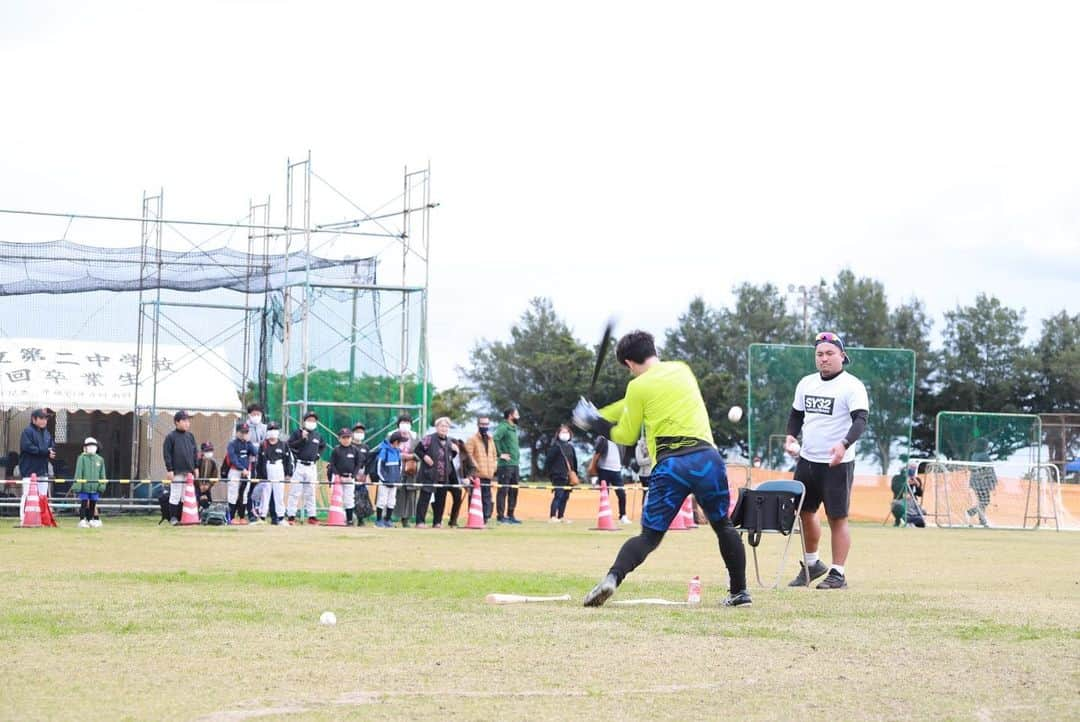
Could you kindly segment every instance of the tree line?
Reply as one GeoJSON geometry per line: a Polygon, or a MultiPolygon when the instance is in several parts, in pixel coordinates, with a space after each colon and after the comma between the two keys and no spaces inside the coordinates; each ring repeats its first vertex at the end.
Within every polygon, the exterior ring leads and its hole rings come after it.
{"type": "MultiPolygon", "coordinates": [[[[915,392],[912,438],[913,451],[925,455],[934,451],[935,419],[938,411],[973,411],[1003,413],[1080,413],[1080,314],[1071,316],[1064,310],[1042,321],[1040,337],[1029,345],[1024,310],[1009,307],[992,294],[979,293],[972,304],[945,311],[937,344],[933,339],[934,321],[915,295],[891,304],[882,282],[844,270],[829,284],[823,281],[794,302],[776,285],[743,283],[734,288],[732,305],[716,307],[697,296],[658,340],[662,359],[687,361],[697,376],[709,413],[714,441],[720,448],[738,448],[748,456],[745,425],[728,422],[727,408],[747,400],[747,350],[752,343],[807,344],[818,329],[840,332],[848,348],[901,348],[915,351],[915,392]]],[[[566,421],[570,408],[588,385],[596,349],[576,338],[548,298],[534,298],[510,330],[509,340],[479,340],[472,350],[469,368],[461,370],[470,387],[452,387],[435,396],[444,413],[460,417],[478,403],[495,411],[514,404],[520,411],[523,443],[533,450],[533,475],[558,425],[566,421]]],[[[594,401],[599,405],[621,398],[628,376],[610,354],[599,379],[594,401]]],[[[1052,458],[1063,459],[1079,440],[1075,428],[1070,436],[1047,438],[1052,458]]]]}

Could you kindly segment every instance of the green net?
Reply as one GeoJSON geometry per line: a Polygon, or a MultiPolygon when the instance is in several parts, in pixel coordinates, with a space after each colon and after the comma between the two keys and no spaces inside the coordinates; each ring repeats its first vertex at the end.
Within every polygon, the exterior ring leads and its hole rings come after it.
{"type": "Polygon", "coordinates": [[[936,448],[937,454],[951,460],[982,462],[1007,463],[1021,468],[1030,468],[1039,465],[1042,433],[1041,422],[1037,415],[1019,414],[945,411],[938,414],[936,422],[936,448]]]}
{"type": "MultiPolygon", "coordinates": [[[[915,380],[915,352],[907,349],[852,348],[847,350],[851,363],[844,368],[865,383],[870,401],[867,430],[856,445],[856,462],[873,467],[873,473],[888,473],[891,461],[910,450],[915,380]]],[[[796,385],[802,377],[815,372],[813,347],[776,344],[752,344],[748,351],[748,444],[751,455],[760,455],[765,465],[772,468],[787,468],[791,463],[784,453],[783,443],[796,385]]]]}

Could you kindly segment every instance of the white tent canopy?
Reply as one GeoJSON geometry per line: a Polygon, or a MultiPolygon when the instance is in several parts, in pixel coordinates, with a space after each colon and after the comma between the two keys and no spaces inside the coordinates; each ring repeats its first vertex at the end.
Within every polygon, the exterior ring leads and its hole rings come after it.
{"type": "MultiPolygon", "coordinates": [[[[51,339],[3,338],[0,342],[0,405],[9,408],[28,408],[45,407],[64,410],[92,410],[128,413],[134,411],[135,399],[136,343],[105,341],[94,342],[51,339]]],[[[162,410],[184,409],[225,412],[241,412],[238,389],[229,378],[229,369],[222,348],[197,352],[179,345],[159,345],[156,362],[158,368],[156,406],[162,410]]],[[[144,350],[138,402],[141,409],[149,409],[152,400],[154,363],[148,344],[144,350]]]]}

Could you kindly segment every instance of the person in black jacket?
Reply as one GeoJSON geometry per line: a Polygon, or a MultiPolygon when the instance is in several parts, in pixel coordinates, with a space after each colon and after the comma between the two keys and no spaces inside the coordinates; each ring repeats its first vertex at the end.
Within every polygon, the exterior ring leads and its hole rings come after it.
{"type": "Polygon", "coordinates": [[[300,497],[303,493],[308,525],[317,525],[315,497],[315,486],[318,482],[317,473],[317,463],[326,447],[326,443],[318,432],[318,417],[315,412],[309,411],[304,415],[302,427],[293,432],[289,438],[289,446],[294,456],[295,465],[288,498],[287,511],[289,525],[294,524],[300,497]]]}
{"type": "Polygon", "coordinates": [[[353,434],[350,428],[342,428],[339,432],[339,445],[331,452],[330,459],[327,465],[327,479],[332,485],[335,475],[341,481],[343,493],[343,505],[345,512],[347,525],[352,525],[354,507],[355,503],[355,480],[362,472],[363,466],[356,448],[353,443],[353,434]]]}
{"type": "Polygon", "coordinates": [[[354,479],[355,485],[355,518],[358,526],[364,526],[366,518],[374,512],[367,486],[367,479],[366,468],[370,453],[370,449],[366,443],[366,430],[365,425],[359,422],[354,425],[352,432],[352,443],[357,452],[358,462],[358,476],[354,479]]]}
{"type": "Polygon", "coordinates": [[[564,518],[566,507],[571,491],[569,483],[569,469],[577,470],[577,463],[576,454],[571,444],[572,432],[569,426],[564,424],[560,426],[557,432],[556,439],[550,446],[546,459],[546,469],[553,486],[553,497],[550,507],[550,523],[556,523],[561,522],[570,523],[570,520],[564,518]]]}
{"type": "Polygon", "coordinates": [[[49,412],[43,409],[35,409],[31,414],[31,422],[22,433],[20,440],[21,457],[19,463],[19,468],[22,479],[22,499],[20,505],[20,519],[22,518],[29,490],[31,475],[37,475],[37,492],[39,496],[48,496],[49,464],[56,458],[53,437],[47,428],[49,412]]]}
{"type": "Polygon", "coordinates": [[[266,438],[260,446],[257,464],[257,474],[259,478],[266,479],[270,487],[270,493],[264,496],[265,505],[261,515],[270,518],[272,524],[279,525],[284,519],[285,506],[284,495],[284,484],[291,479],[293,472],[292,456],[286,443],[280,439],[280,424],[271,421],[267,427],[266,438]]]}
{"type": "Polygon", "coordinates": [[[175,525],[179,524],[183,491],[185,478],[189,474],[195,475],[197,471],[197,444],[194,437],[190,432],[190,415],[183,409],[174,414],[174,430],[167,435],[163,444],[163,458],[166,471],[165,478],[170,482],[169,501],[169,510],[170,524],[175,525]]]}

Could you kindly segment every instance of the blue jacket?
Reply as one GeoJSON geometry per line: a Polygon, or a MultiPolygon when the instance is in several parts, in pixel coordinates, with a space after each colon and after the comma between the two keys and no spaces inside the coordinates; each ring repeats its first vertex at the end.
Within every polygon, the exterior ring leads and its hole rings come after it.
{"type": "Polygon", "coordinates": [[[393,447],[388,441],[384,439],[376,450],[377,460],[376,475],[380,483],[389,486],[401,482],[401,451],[393,447]]]}
{"type": "Polygon", "coordinates": [[[48,477],[49,457],[49,449],[53,447],[54,442],[51,433],[46,429],[39,429],[31,423],[22,433],[20,441],[20,455],[19,469],[22,477],[28,480],[32,473],[42,477],[48,477]]]}
{"type": "Polygon", "coordinates": [[[227,454],[231,467],[241,471],[251,470],[253,464],[256,460],[258,451],[254,445],[249,441],[242,440],[238,438],[234,438],[227,444],[227,454]]]}

